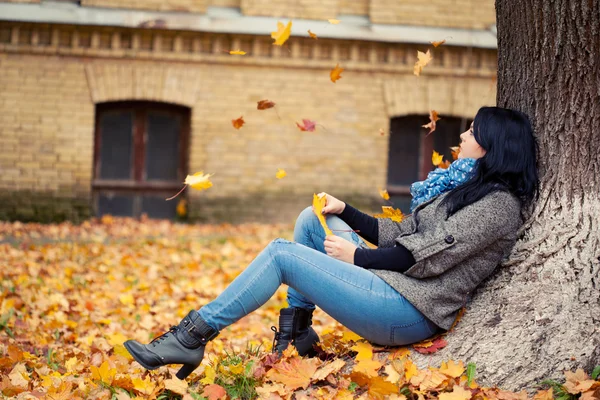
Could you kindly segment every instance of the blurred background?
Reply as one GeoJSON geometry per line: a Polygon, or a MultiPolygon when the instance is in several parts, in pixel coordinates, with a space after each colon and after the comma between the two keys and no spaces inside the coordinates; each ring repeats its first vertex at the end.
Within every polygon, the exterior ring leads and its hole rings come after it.
{"type": "Polygon", "coordinates": [[[455,145],[481,105],[495,105],[497,61],[494,0],[323,0],[268,1],[262,0],[86,0],[76,1],[0,0],[0,220],[41,222],[77,221],[108,215],[212,222],[292,222],[301,210],[312,203],[312,193],[327,192],[367,212],[381,212],[381,205],[393,205],[408,213],[410,183],[423,179],[434,168],[430,158],[434,149],[452,161],[449,147],[455,145]],[[164,200],[181,190],[186,175],[201,171],[212,174],[213,188],[199,192],[189,188],[172,201],[164,200]],[[293,24],[290,38],[282,47],[273,45],[271,33],[277,30],[277,22],[293,24]],[[418,77],[413,73],[418,51],[430,51],[433,59],[418,77]],[[428,123],[431,109],[440,113],[436,131],[431,134],[421,126],[428,123]],[[297,126],[304,118],[318,123],[314,132],[301,131],[297,126]],[[277,105],[270,110],[257,110],[257,101],[268,99],[277,105]],[[330,80],[330,72],[337,64],[345,70],[335,83],[330,80]],[[231,123],[241,116],[246,123],[238,130],[231,123]],[[392,198],[385,202],[378,192],[386,188],[392,198]],[[288,174],[282,180],[274,177],[279,168],[288,174]],[[243,50],[247,55],[230,55],[231,50],[243,50]],[[430,42],[446,40],[436,48],[430,42]],[[319,38],[310,38],[308,29],[319,38]]]}

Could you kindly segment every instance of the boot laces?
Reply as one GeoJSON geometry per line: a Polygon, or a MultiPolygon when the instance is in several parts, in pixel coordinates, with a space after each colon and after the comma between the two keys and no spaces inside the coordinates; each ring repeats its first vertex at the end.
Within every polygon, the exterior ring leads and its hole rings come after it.
{"type": "Polygon", "coordinates": [[[275,351],[276,343],[279,339],[281,335],[281,332],[277,330],[277,327],[273,326],[271,326],[271,330],[275,333],[273,341],[272,346],[273,351],[275,351]]]}
{"type": "Polygon", "coordinates": [[[172,327],[168,331],[161,335],[153,339],[150,344],[154,347],[162,341],[166,339],[168,336],[168,335],[172,333],[175,334],[178,328],[178,326],[170,326],[172,327]]]}

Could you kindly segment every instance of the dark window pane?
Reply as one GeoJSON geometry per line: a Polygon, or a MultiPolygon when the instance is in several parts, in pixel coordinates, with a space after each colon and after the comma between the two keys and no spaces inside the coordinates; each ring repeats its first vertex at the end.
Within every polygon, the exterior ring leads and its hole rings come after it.
{"type": "Polygon", "coordinates": [[[115,112],[105,113],[101,116],[100,123],[101,140],[100,151],[100,169],[99,178],[104,179],[115,179],[126,180],[132,178],[132,134],[133,116],[131,112],[125,111],[121,112],[115,112]]]}
{"type": "Polygon", "coordinates": [[[178,178],[177,171],[180,161],[180,143],[181,121],[179,117],[169,114],[150,111],[147,118],[147,134],[145,164],[146,180],[165,180],[176,181],[178,178]]]}
{"type": "MultiPolygon", "coordinates": [[[[460,145],[460,134],[466,130],[469,125],[470,127],[471,120],[463,120],[459,118],[449,117],[444,117],[437,122],[435,131],[431,134],[433,137],[433,149],[439,153],[444,155],[444,160],[453,161],[450,148],[451,147],[460,145]]],[[[436,168],[432,165],[432,170],[436,168]]]]}
{"type": "Polygon", "coordinates": [[[412,198],[412,196],[410,195],[390,195],[390,201],[393,205],[395,208],[399,208],[404,214],[409,214],[410,212],[410,206],[412,198]]]}
{"type": "Polygon", "coordinates": [[[143,195],[141,203],[142,207],[141,213],[146,213],[149,218],[162,219],[174,219],[176,215],[176,211],[177,201],[166,201],[165,199],[168,195],[158,196],[143,195]]]}
{"type": "Polygon", "coordinates": [[[419,160],[422,117],[418,116],[409,116],[392,119],[390,133],[388,165],[388,184],[397,185],[409,185],[417,180],[419,176],[419,160]]]}
{"type": "Polygon", "coordinates": [[[116,216],[133,216],[134,202],[134,198],[130,195],[106,193],[98,193],[98,216],[101,216],[105,214],[110,214],[116,216]]]}

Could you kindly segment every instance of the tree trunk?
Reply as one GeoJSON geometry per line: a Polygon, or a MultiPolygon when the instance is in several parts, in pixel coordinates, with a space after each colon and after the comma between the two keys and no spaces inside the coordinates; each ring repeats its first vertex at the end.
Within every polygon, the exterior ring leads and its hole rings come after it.
{"type": "Polygon", "coordinates": [[[449,346],[432,356],[415,356],[421,366],[429,364],[436,365],[448,358],[476,363],[479,384],[494,385],[511,390],[532,389],[546,377],[564,381],[563,371],[581,367],[589,373],[600,361],[600,68],[600,0],[496,0],[498,42],[498,106],[522,110],[530,116],[539,144],[540,198],[528,214],[529,218],[509,260],[501,266],[495,275],[480,287],[455,331],[448,336],[449,346]]]}

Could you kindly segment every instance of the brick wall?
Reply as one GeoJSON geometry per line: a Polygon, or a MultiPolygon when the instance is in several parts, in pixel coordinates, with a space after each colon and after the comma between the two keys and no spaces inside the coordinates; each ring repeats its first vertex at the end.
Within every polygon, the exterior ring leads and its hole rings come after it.
{"type": "Polygon", "coordinates": [[[410,46],[383,47],[361,42],[294,40],[289,52],[262,46],[262,38],[239,38],[230,43],[232,48],[246,41],[253,54],[243,57],[232,57],[219,52],[229,36],[199,36],[186,45],[177,37],[173,46],[144,50],[136,47],[145,31],[112,32],[103,42],[104,31],[92,32],[90,41],[81,40],[90,32],[78,32],[74,41],[72,27],[55,28],[44,34],[42,28],[0,24],[1,37],[11,42],[0,44],[0,161],[0,218],[39,219],[40,213],[70,217],[75,213],[82,219],[90,213],[95,103],[122,100],[148,100],[186,105],[191,108],[190,174],[202,170],[213,175],[214,187],[204,192],[189,191],[191,216],[207,221],[277,220],[288,222],[311,201],[312,192],[327,191],[368,210],[382,204],[377,191],[386,186],[389,118],[415,113],[426,116],[431,108],[440,111],[441,115],[472,116],[480,105],[494,104],[495,88],[493,80],[495,51],[472,51],[442,46],[433,52],[439,65],[427,66],[420,78],[411,74],[416,51],[410,46]],[[316,132],[300,132],[294,124],[305,117],[318,122],[316,132]],[[329,72],[337,60],[342,58],[343,78],[335,84],[329,80],[329,72]],[[257,111],[255,103],[263,98],[277,102],[276,110],[257,111]],[[243,115],[247,123],[240,131],[233,129],[231,120],[243,115]],[[274,177],[278,168],[286,169],[288,176],[280,181],[274,177]],[[133,49],[110,48],[114,43],[133,43],[133,49]],[[471,66],[463,60],[478,60],[471,66]],[[318,51],[305,52],[317,45],[318,51]],[[80,48],[84,42],[93,47],[80,48]]]}
{"type": "Polygon", "coordinates": [[[179,11],[201,13],[205,13],[208,0],[146,0],[142,1],[132,0],[81,0],[81,6],[115,8],[140,9],[159,11],[179,11]]]}
{"type": "Polygon", "coordinates": [[[270,0],[241,0],[241,10],[244,15],[255,16],[268,16],[286,18],[320,19],[323,20],[334,18],[338,15],[338,0],[300,0],[285,2],[274,2],[270,0]]]}
{"type": "Polygon", "coordinates": [[[386,24],[404,24],[409,25],[432,26],[473,29],[486,29],[495,22],[494,0],[429,0],[425,1],[419,0],[370,0],[370,18],[373,23],[386,24]]]}

